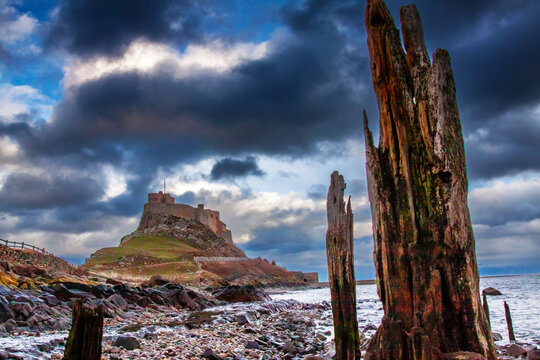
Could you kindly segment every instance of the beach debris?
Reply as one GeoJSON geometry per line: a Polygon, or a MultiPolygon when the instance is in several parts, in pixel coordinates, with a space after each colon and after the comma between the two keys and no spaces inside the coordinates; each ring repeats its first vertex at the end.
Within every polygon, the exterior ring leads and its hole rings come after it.
{"type": "Polygon", "coordinates": [[[331,179],[327,199],[327,208],[328,228],[326,236],[326,245],[328,268],[328,273],[335,333],[335,347],[337,360],[360,359],[360,348],[356,304],[356,284],[354,272],[353,243],[353,217],[350,197],[345,207],[343,197],[346,186],[344,178],[335,170],[331,175],[331,179]]]}
{"type": "Polygon", "coordinates": [[[400,12],[403,41],[391,15],[383,0],[368,0],[365,16],[373,83],[379,106],[379,146],[375,147],[365,111],[364,118],[368,192],[371,205],[375,263],[378,291],[386,315],[367,348],[366,359],[441,359],[441,354],[467,351],[480,354],[490,360],[496,359],[496,351],[491,337],[489,325],[480,300],[478,268],[475,253],[475,243],[467,201],[468,184],[464,151],[464,144],[449,53],[441,48],[435,51],[431,60],[426,48],[420,17],[415,5],[402,6],[400,12]]]}

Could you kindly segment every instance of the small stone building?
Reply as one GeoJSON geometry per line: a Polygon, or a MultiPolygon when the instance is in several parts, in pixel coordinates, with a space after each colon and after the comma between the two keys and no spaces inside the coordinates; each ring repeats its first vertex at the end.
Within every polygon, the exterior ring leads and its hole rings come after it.
{"type": "Polygon", "coordinates": [[[304,273],[300,271],[291,271],[291,273],[299,280],[308,283],[318,283],[318,274],[319,273],[315,272],[304,273]]]}

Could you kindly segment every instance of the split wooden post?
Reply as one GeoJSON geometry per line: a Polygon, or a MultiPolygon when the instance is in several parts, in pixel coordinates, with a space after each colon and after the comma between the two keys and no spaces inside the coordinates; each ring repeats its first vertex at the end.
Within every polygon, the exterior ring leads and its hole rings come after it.
{"type": "Polygon", "coordinates": [[[487,296],[485,290],[483,290],[482,293],[483,303],[483,307],[485,315],[487,319],[489,325],[490,325],[490,321],[489,308],[487,300],[487,296]]]}
{"type": "Polygon", "coordinates": [[[96,307],[85,306],[83,299],[78,299],[73,306],[72,325],[66,345],[63,360],[101,360],[102,347],[101,347],[103,331],[103,323],[104,313],[102,304],[96,307]]]}
{"type": "Polygon", "coordinates": [[[342,360],[349,360],[360,359],[359,336],[356,309],[356,284],[354,272],[353,241],[353,216],[351,208],[350,197],[346,209],[343,198],[344,190],[346,186],[343,177],[335,170],[331,176],[331,181],[328,192],[327,203],[327,210],[328,228],[326,236],[326,243],[328,270],[335,335],[336,358],[342,360]]]}
{"type": "Polygon", "coordinates": [[[513,327],[511,315],[510,310],[508,305],[505,300],[504,304],[506,320],[508,329],[509,339],[511,341],[515,341],[515,337],[513,327]]]}

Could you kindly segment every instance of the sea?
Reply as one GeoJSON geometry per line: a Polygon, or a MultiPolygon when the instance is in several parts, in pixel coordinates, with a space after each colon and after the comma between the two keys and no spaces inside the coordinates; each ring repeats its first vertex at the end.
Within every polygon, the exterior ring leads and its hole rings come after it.
{"type": "MultiPolygon", "coordinates": [[[[501,334],[503,339],[496,343],[501,344],[509,343],[504,307],[504,300],[509,304],[515,336],[517,341],[533,344],[540,344],[540,274],[519,275],[490,277],[480,278],[480,290],[491,287],[500,291],[503,295],[486,297],[489,305],[490,317],[492,331],[501,334]]],[[[360,329],[371,328],[370,324],[377,326],[380,324],[383,314],[382,304],[377,296],[376,285],[357,285],[357,316],[360,329]]],[[[273,295],[272,299],[294,299],[301,302],[312,303],[320,303],[324,301],[330,301],[330,292],[329,287],[324,288],[294,291],[273,295]]],[[[373,334],[374,330],[369,330],[365,332],[369,336],[373,334]]]]}

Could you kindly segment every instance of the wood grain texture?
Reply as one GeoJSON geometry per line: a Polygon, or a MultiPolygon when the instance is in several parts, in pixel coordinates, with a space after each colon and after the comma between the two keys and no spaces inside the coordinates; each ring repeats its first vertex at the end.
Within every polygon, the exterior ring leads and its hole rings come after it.
{"type": "Polygon", "coordinates": [[[378,291],[385,313],[382,323],[368,346],[366,359],[442,359],[444,354],[466,351],[480,354],[489,360],[496,359],[488,321],[480,301],[478,269],[475,252],[475,243],[467,201],[468,187],[463,140],[450,57],[446,50],[436,49],[431,62],[426,49],[420,17],[414,4],[400,8],[404,51],[399,32],[383,0],[368,0],[365,16],[373,83],[379,107],[379,146],[375,147],[365,112],[364,120],[368,189],[372,212],[375,261],[378,291]]]}
{"type": "Polygon", "coordinates": [[[360,359],[360,352],[359,337],[356,308],[356,284],[354,272],[353,243],[353,218],[350,197],[345,207],[343,196],[346,186],[343,177],[336,171],[332,173],[327,199],[327,210],[328,228],[326,236],[326,244],[329,280],[335,335],[336,358],[345,360],[360,359]]]}

